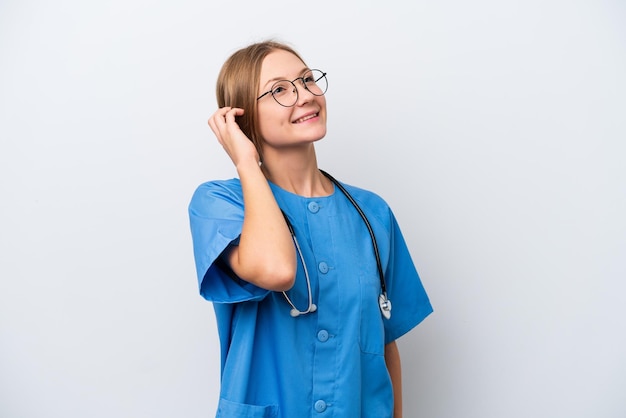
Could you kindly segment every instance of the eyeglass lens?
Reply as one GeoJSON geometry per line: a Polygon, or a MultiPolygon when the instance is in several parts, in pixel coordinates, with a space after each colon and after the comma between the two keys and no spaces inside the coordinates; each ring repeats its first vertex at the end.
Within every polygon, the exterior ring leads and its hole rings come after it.
{"type": "Polygon", "coordinates": [[[301,82],[304,88],[314,95],[319,96],[323,95],[326,91],[328,86],[327,81],[326,74],[319,70],[310,70],[301,77],[293,81],[283,80],[276,83],[272,86],[271,93],[275,100],[281,105],[287,107],[293,106],[298,101],[298,90],[294,83],[301,82]]]}

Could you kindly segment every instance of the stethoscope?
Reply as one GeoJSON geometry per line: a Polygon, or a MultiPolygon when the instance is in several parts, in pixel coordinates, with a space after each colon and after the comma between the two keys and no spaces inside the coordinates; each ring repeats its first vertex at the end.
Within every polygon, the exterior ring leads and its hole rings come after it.
{"type": "MultiPolygon", "coordinates": [[[[325,171],[321,170],[319,171],[328,178],[347,198],[357,211],[364,222],[370,235],[375,257],[380,280],[381,292],[379,296],[379,306],[382,314],[386,319],[390,319],[392,306],[387,294],[385,280],[376,239],[371,225],[363,211],[350,194],[337,180],[325,171]]],[[[284,290],[282,293],[291,307],[290,314],[293,318],[306,314],[315,312],[317,308],[312,299],[312,294],[311,283],[308,271],[300,246],[296,237],[294,228],[285,213],[282,212],[292,237],[296,250],[304,271],[308,294],[308,304],[307,309],[302,311],[297,308],[284,290]]]]}

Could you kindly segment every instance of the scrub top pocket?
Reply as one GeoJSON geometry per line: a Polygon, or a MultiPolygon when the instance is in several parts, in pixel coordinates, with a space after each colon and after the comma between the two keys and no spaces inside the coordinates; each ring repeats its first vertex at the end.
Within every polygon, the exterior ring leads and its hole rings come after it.
{"type": "Polygon", "coordinates": [[[359,276],[361,297],[360,305],[361,309],[359,340],[360,349],[364,353],[380,355],[384,355],[384,325],[378,303],[378,298],[380,291],[380,283],[377,276],[372,277],[361,274],[359,276]]]}
{"type": "Polygon", "coordinates": [[[277,418],[279,409],[277,405],[270,405],[264,406],[245,404],[234,402],[221,398],[219,401],[216,418],[277,418]]]}

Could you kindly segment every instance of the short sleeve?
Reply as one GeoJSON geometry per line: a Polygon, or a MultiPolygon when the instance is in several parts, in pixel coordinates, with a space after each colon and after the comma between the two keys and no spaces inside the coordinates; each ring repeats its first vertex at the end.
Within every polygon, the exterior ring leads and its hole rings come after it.
{"type": "Polygon", "coordinates": [[[390,320],[385,322],[385,344],[389,343],[403,335],[419,324],[433,311],[430,301],[419,276],[399,227],[395,218],[390,210],[391,221],[390,230],[390,252],[385,274],[388,296],[392,305],[392,312],[390,320]]]}
{"type": "Polygon", "coordinates": [[[236,277],[224,264],[219,262],[222,254],[229,245],[237,245],[242,228],[244,211],[241,187],[238,180],[234,180],[208,182],[199,186],[194,193],[188,208],[196,269],[200,293],[205,299],[217,303],[233,303],[263,299],[270,291],[258,287],[236,277]]]}

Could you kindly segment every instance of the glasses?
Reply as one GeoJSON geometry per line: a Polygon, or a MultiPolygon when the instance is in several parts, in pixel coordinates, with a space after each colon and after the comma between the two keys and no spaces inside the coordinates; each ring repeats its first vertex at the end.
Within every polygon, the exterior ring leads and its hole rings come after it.
{"type": "Polygon", "coordinates": [[[304,89],[316,96],[323,96],[327,90],[328,86],[326,73],[316,69],[312,69],[305,72],[302,76],[297,78],[292,81],[286,80],[280,80],[273,84],[270,90],[260,95],[257,99],[257,101],[270,93],[278,104],[285,107],[289,107],[293,106],[297,103],[299,95],[295,82],[300,80],[304,89]]]}

